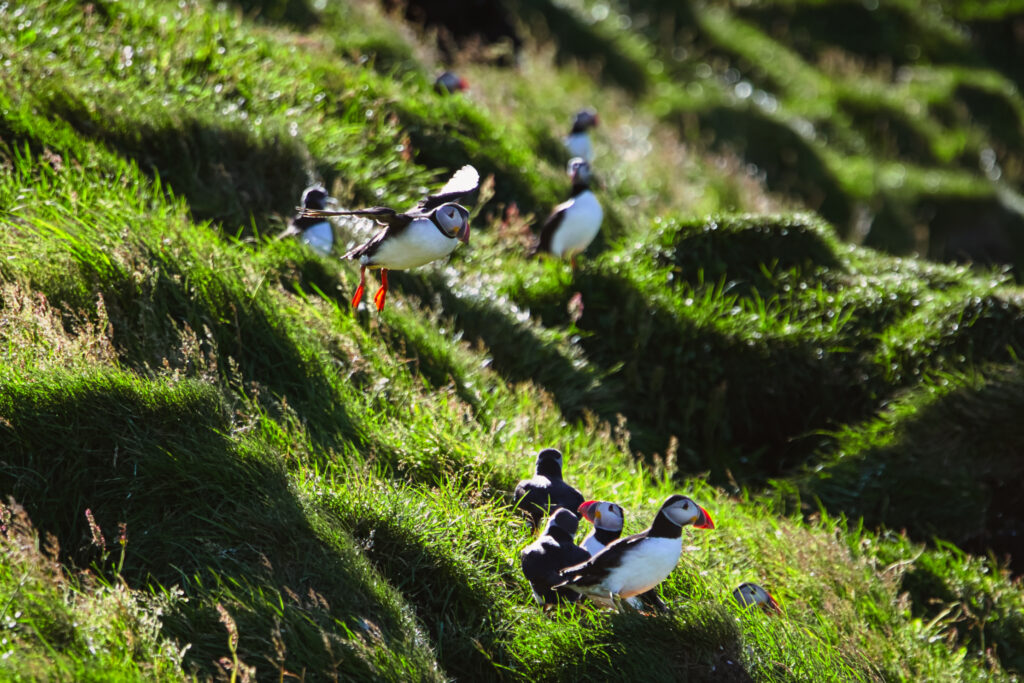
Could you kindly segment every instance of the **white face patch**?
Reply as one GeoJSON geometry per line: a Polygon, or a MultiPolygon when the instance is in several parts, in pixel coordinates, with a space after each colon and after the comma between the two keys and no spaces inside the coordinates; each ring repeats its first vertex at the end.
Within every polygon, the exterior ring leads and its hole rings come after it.
{"type": "Polygon", "coordinates": [[[694,522],[699,516],[699,509],[695,503],[689,499],[685,499],[676,503],[665,509],[666,516],[675,524],[681,527],[694,522]]]}
{"type": "Polygon", "coordinates": [[[437,221],[450,235],[460,231],[466,224],[467,218],[458,207],[451,205],[446,205],[439,208],[436,213],[437,221]]]}

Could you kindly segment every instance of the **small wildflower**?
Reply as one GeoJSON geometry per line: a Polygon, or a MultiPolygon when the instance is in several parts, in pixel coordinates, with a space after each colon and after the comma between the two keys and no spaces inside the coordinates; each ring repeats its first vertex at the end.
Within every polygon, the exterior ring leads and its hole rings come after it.
{"type": "Polygon", "coordinates": [[[102,550],[106,545],[105,539],[99,526],[95,520],[91,511],[88,507],[85,511],[85,515],[90,528],[93,545],[102,550]]]}

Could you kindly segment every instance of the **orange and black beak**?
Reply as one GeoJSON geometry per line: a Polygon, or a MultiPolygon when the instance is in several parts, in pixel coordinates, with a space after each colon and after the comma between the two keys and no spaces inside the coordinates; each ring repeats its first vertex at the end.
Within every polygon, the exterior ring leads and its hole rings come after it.
{"type": "Polygon", "coordinates": [[[714,523],[710,515],[703,507],[697,506],[701,513],[701,515],[693,525],[695,528],[704,529],[714,529],[715,527],[714,523]]]}
{"type": "Polygon", "coordinates": [[[762,610],[766,613],[771,614],[781,614],[782,612],[781,607],[772,595],[766,591],[765,592],[768,598],[768,602],[761,605],[762,610]]]}
{"type": "Polygon", "coordinates": [[[591,500],[581,503],[577,511],[579,515],[593,523],[594,521],[594,507],[597,501],[591,500]]]}
{"type": "Polygon", "coordinates": [[[470,235],[470,224],[468,219],[465,226],[456,237],[463,243],[468,244],[470,235]]]}

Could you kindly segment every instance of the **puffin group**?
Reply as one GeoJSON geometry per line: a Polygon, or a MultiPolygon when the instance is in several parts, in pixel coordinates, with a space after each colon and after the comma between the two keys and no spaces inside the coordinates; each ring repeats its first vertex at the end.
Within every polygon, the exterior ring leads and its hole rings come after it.
{"type": "MultiPolygon", "coordinates": [[[[304,191],[298,213],[281,236],[298,235],[303,242],[322,255],[329,255],[333,247],[333,228],[327,219],[337,216],[360,216],[374,219],[383,228],[369,240],[344,254],[342,259],[358,259],[360,266],[360,283],[352,299],[352,306],[357,308],[365,292],[365,273],[367,268],[380,270],[381,285],[373,298],[377,311],[384,309],[388,287],[387,270],[402,270],[417,267],[449,255],[460,242],[469,243],[469,210],[454,201],[479,187],[479,174],[473,166],[465,165],[454,173],[440,190],[426,197],[411,209],[401,212],[382,206],[353,210],[327,210],[327,204],[334,201],[322,185],[312,185],[304,191]]],[[[548,253],[560,258],[569,258],[574,271],[576,267],[576,256],[587,248],[597,235],[603,219],[603,209],[590,187],[593,150],[588,131],[598,124],[598,115],[593,109],[584,109],[574,116],[571,131],[564,141],[567,151],[573,156],[566,165],[571,187],[568,199],[555,207],[542,225],[539,237],[530,254],[548,253]]],[[[435,79],[435,90],[442,94],[453,94],[467,89],[466,80],[446,70],[435,79]]]]}
{"type": "MultiPolygon", "coordinates": [[[[688,497],[677,494],[669,496],[662,504],[648,528],[638,533],[622,537],[626,512],[615,502],[588,500],[562,477],[563,455],[555,448],[545,448],[537,454],[534,477],[519,482],[514,492],[516,507],[525,515],[532,528],[537,528],[546,515],[547,520],[538,538],[520,551],[521,568],[532,589],[534,599],[547,609],[562,603],[575,603],[585,598],[596,605],[621,611],[626,607],[639,611],[647,607],[662,611],[668,609],[655,591],[656,587],[672,573],[682,553],[682,528],[715,529],[710,513],[688,497]],[[581,517],[592,525],[592,530],[578,546],[575,539],[581,517]]],[[[767,612],[777,613],[781,610],[776,600],[761,586],[750,582],[741,584],[732,594],[742,607],[757,605],[767,612]]]]}

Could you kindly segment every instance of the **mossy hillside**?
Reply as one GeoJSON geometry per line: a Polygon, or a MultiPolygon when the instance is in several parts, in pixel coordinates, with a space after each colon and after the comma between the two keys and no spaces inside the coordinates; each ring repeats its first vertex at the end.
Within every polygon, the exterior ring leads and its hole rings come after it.
{"type": "MultiPolygon", "coordinates": [[[[418,103],[433,97],[415,76],[390,77],[342,59],[326,33],[299,48],[292,30],[251,23],[229,10],[155,4],[108,8],[108,24],[89,26],[87,13],[55,14],[62,44],[45,43],[47,15],[33,15],[37,38],[21,53],[4,104],[3,252],[4,370],[4,489],[23,499],[37,525],[60,538],[63,562],[124,580],[140,601],[148,594],[171,596],[159,637],[187,645],[182,670],[211,678],[243,663],[265,676],[331,671],[357,678],[759,678],[987,678],[1011,671],[1020,590],[991,561],[856,528],[826,514],[805,521],[788,500],[744,491],[734,499],[688,474],[669,450],[646,464],[629,444],[647,417],[613,420],[632,400],[604,342],[592,333],[607,290],[627,293],[639,311],[729,340],[720,358],[763,335],[777,348],[838,335],[828,277],[864,278],[848,307],[871,329],[888,329],[920,295],[956,290],[1013,299],[1000,277],[984,288],[964,270],[888,259],[838,245],[825,227],[808,218],[719,219],[713,232],[705,220],[668,220],[649,242],[638,243],[648,223],[620,184],[607,191],[629,239],[584,264],[573,280],[559,264],[524,262],[515,227],[478,221],[473,247],[444,264],[397,277],[394,295],[381,317],[347,310],[356,272],[288,242],[231,240],[238,229],[272,224],[295,200],[264,175],[220,188],[226,194],[265,184],[286,203],[255,215],[199,223],[187,179],[230,159],[258,159],[214,145],[167,178],[124,144],[138,125],[162,116],[154,105],[118,110],[93,86],[66,115],[22,94],[49,50],[62,55],[86,39],[117,55],[126,36],[190,49],[166,50],[169,76],[197,49],[228,76],[262,52],[297,60],[295,71],[252,68],[248,116],[234,145],[309,153],[314,168],[348,168],[333,187],[348,200],[384,189],[381,201],[404,201],[451,168],[411,165],[397,145],[406,124],[381,114],[375,94],[409,88],[418,103]],[[617,499],[629,510],[628,530],[640,529],[669,491],[685,490],[713,511],[719,530],[686,535],[691,549],[663,591],[675,611],[657,618],[584,613],[543,616],[530,601],[515,555],[530,537],[509,508],[509,492],[542,443],[563,447],[573,481],[593,496],[617,499]],[[787,607],[785,621],[740,612],[727,596],[736,583],[753,577],[769,586],[787,607]],[[361,85],[320,111],[304,97],[322,73],[361,85]],[[123,565],[115,543],[101,551],[86,536],[85,506],[112,540],[119,521],[128,525],[123,565]],[[350,128],[343,140],[364,136],[367,145],[338,146],[316,134],[321,121],[350,128]],[[583,291],[584,313],[575,325],[558,316],[574,291],[583,291]],[[91,131],[76,118],[96,105],[113,130],[91,131]],[[823,298],[766,295],[821,280],[823,298]],[[687,253],[702,255],[714,277],[701,277],[687,253]],[[963,607],[933,613],[935,598],[963,607]],[[756,313],[757,317],[728,321],[735,308],[756,313]],[[368,144],[382,154],[363,165],[368,144]]],[[[163,86],[135,75],[115,85],[95,63],[66,74],[155,97],[163,86]]],[[[463,101],[496,131],[522,129],[503,109],[463,101]]],[[[44,670],[58,639],[45,634],[24,646],[44,670]]],[[[748,187],[718,174],[701,207],[748,187]]],[[[229,105],[213,87],[197,86],[201,117],[229,105]]],[[[149,635],[129,657],[142,665],[157,657],[163,642],[149,635]]],[[[874,377],[881,386],[920,387],[912,371],[904,378],[874,377]]],[[[910,347],[909,359],[932,368],[931,346],[910,347]]],[[[83,670],[105,655],[79,649],[70,654],[83,670]]],[[[538,173],[556,183],[562,164],[537,160],[538,173]]],[[[984,362],[993,346],[977,343],[970,362],[984,362]]],[[[166,125],[189,136],[190,123],[170,118],[166,125]]],[[[667,363],[664,346],[646,348],[653,360],[667,363]]],[[[639,174],[631,187],[666,187],[639,174]]],[[[100,593],[86,584],[87,605],[99,604],[100,593]]],[[[539,201],[551,190],[530,180],[539,201]]],[[[428,71],[412,63],[401,74],[428,71]]]]}
{"type": "MultiPolygon", "coordinates": [[[[890,3],[878,9],[854,2],[674,3],[637,0],[612,5],[582,1],[564,4],[595,31],[610,33],[628,25],[628,42],[649,56],[645,101],[653,112],[675,126],[696,146],[733,150],[758,167],[770,189],[791,195],[832,222],[843,235],[895,253],[918,253],[941,259],[968,259],[1019,264],[1021,212],[1011,190],[1022,169],[1019,140],[1022,107],[1017,68],[1007,56],[1020,46],[1012,36],[1015,9],[1010,5],[986,12],[979,22],[971,11],[935,6],[923,11],[914,3],[890,3]],[[976,207],[954,225],[942,221],[946,210],[966,204],[976,207]],[[945,239],[952,229],[957,239],[945,239]]],[[[591,62],[609,61],[628,51],[608,46],[607,53],[591,62]]]]}

